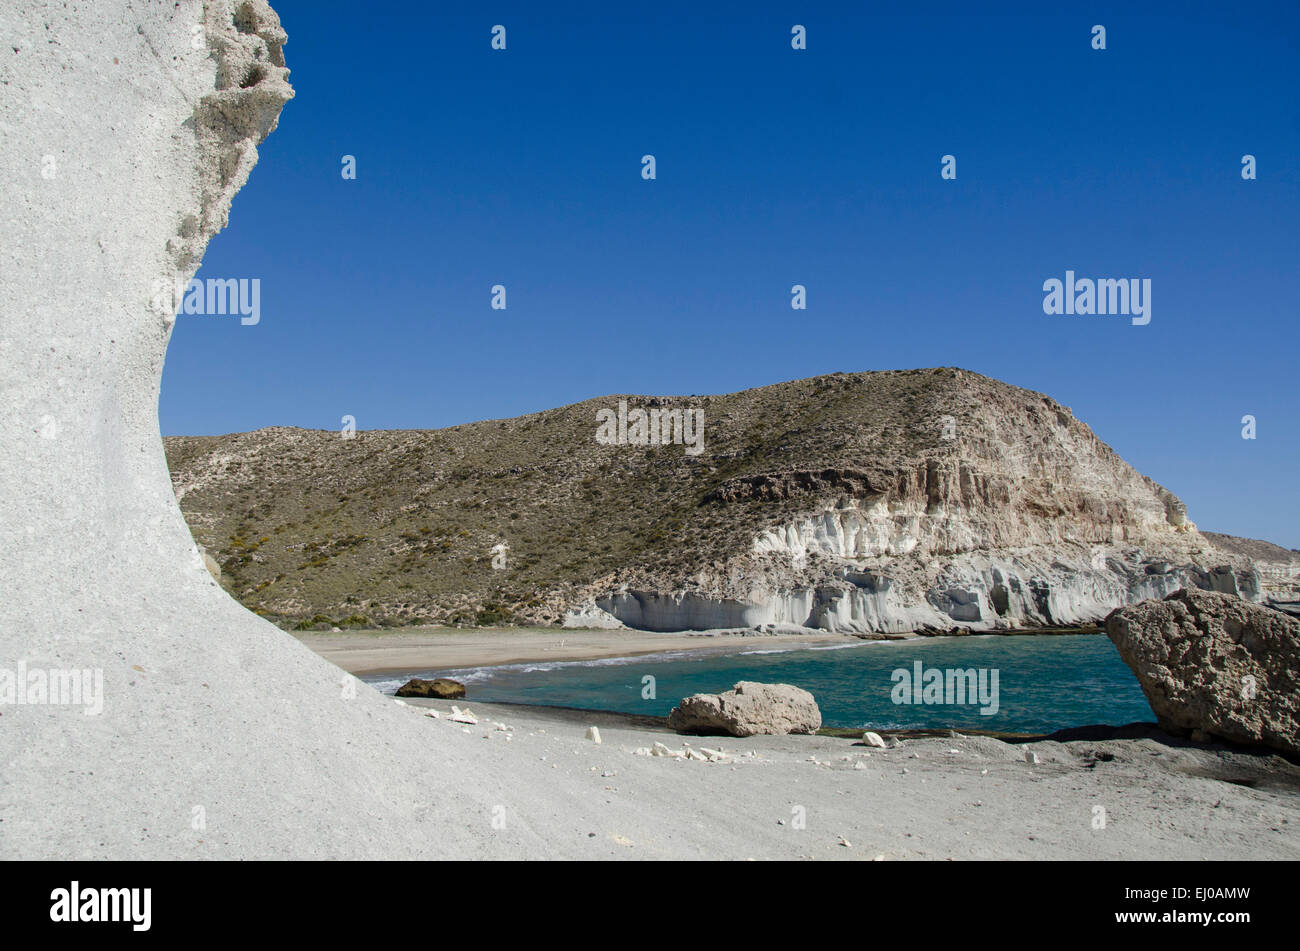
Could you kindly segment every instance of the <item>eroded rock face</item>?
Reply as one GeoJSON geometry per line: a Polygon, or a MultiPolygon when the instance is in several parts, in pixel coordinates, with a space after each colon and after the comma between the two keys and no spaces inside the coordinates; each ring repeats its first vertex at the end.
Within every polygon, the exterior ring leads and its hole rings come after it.
{"type": "Polygon", "coordinates": [[[511,799],[491,770],[459,762],[453,779],[408,777],[410,759],[431,749],[426,720],[353,679],[233,601],[209,574],[171,491],[157,420],[159,378],[174,316],[152,306],[155,283],[190,279],[209,236],[225,224],[229,205],[290,92],[280,51],[285,34],[263,0],[173,0],[166,2],[7,0],[0,4],[0,137],[6,212],[0,216],[0,397],[10,423],[0,464],[0,668],[100,677],[102,705],[44,702],[3,706],[0,738],[0,855],[16,859],[357,858],[536,854],[545,844],[525,820],[485,837],[468,817],[511,799]]]}
{"type": "Polygon", "coordinates": [[[1106,631],[1137,677],[1162,727],[1177,732],[1197,732],[1243,744],[1263,746],[1300,756],[1300,621],[1273,609],[1252,604],[1228,594],[1187,589],[1159,601],[1152,600],[1117,610],[1106,618],[1106,631]]]}
{"type": "Polygon", "coordinates": [[[683,700],[668,716],[668,726],[678,732],[705,735],[728,735],[742,737],[763,734],[813,734],[821,727],[821,713],[812,694],[793,685],[738,682],[732,690],[719,694],[698,694],[683,700]]]}
{"type": "MultiPolygon", "coordinates": [[[[681,591],[627,590],[599,599],[598,606],[630,627],[658,631],[779,625],[866,636],[903,634],[909,632],[980,632],[1099,623],[1114,608],[1191,587],[1230,593],[1251,600],[1259,599],[1259,571],[1253,566],[1176,564],[1138,548],[1090,546],[1073,543],[1017,549],[973,550],[930,560],[907,557],[862,557],[792,544],[778,555],[770,532],[759,539],[761,553],[742,573],[749,590],[739,597],[726,597],[716,581],[681,591]]],[[[1206,551],[1209,561],[1223,556],[1206,551]]]]}
{"type": "Polygon", "coordinates": [[[630,570],[616,591],[594,591],[597,605],[631,627],[655,630],[782,625],[867,636],[922,632],[980,632],[1099,623],[1113,609],[1190,587],[1229,593],[1250,601],[1294,597],[1300,562],[1280,548],[1265,553],[1275,564],[1221,536],[1203,537],[1173,493],[1133,469],[1066,408],[1047,398],[956,370],[932,401],[964,415],[945,417],[951,427],[913,428],[905,403],[897,407],[899,427],[919,434],[906,453],[885,452],[874,435],[851,465],[813,470],[789,470],[730,479],[703,497],[702,508],[732,518],[746,511],[796,509],[753,536],[751,548],[685,578],[630,570]]]}
{"type": "Polygon", "coordinates": [[[264,0],[240,0],[205,4],[202,35],[215,61],[215,88],[201,97],[192,118],[201,151],[199,204],[195,214],[184,217],[180,232],[170,244],[178,270],[198,265],[210,237],[226,227],[232,198],[245,185],[258,157],[257,146],[276,128],[283,105],[293,97],[283,52],[287,37],[276,14],[264,0]]]}

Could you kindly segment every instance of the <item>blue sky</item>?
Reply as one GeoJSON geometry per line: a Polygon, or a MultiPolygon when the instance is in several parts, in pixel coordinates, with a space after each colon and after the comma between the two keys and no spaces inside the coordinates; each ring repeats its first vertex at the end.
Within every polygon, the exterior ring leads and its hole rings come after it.
{"type": "Polygon", "coordinates": [[[880,3],[637,4],[615,13],[598,4],[274,2],[291,39],[285,51],[296,92],[197,276],[261,279],[261,323],[182,314],[168,351],[159,416],[164,434],[213,434],[277,425],[338,429],[345,414],[361,429],[437,427],[531,412],[610,393],[719,393],[829,372],[956,365],[1050,394],[1075,412],[1132,464],[1182,497],[1200,527],[1300,546],[1295,487],[1300,448],[1300,399],[1295,385],[1300,158],[1300,4],[987,4],[978,16],[955,4],[925,4],[925,15],[892,14],[880,3]],[[1153,320],[1145,327],[1117,317],[1044,315],[1042,282],[1070,269],[1080,276],[1151,279],[1153,320]],[[807,286],[807,311],[790,309],[792,284],[807,286]],[[507,310],[490,309],[490,287],[506,285],[507,310]],[[791,50],[791,25],[807,27],[808,49],[791,50]],[[507,50],[490,49],[492,25],[506,25],[507,50]],[[656,156],[657,180],[641,180],[641,155],[656,156]],[[1257,158],[1258,180],[1242,181],[1241,156],[1257,158]],[[940,179],[942,155],[956,156],[957,179],[940,179]],[[1107,50],[1091,49],[1092,25],[1106,26],[1107,50]],[[357,157],[357,180],[341,178],[344,154],[357,157]],[[1257,417],[1257,439],[1241,439],[1244,414],[1257,417]]]}

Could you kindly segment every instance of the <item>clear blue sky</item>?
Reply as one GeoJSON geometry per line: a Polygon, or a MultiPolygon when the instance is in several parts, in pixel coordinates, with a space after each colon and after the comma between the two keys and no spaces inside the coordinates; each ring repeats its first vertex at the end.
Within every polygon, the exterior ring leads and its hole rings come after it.
{"type": "Polygon", "coordinates": [[[1300,3],[1064,4],[990,4],[977,16],[954,4],[926,4],[926,16],[892,15],[883,3],[620,4],[510,3],[370,3],[274,0],[290,39],[285,51],[296,92],[232,211],[230,229],[212,241],[199,277],[261,278],[261,323],[181,315],[168,352],[160,411],[164,434],[214,434],[277,425],[338,429],[345,413],[361,428],[431,428],[532,412],[608,393],[718,393],[835,371],[957,365],[1055,396],[1139,469],[1183,497],[1199,526],[1300,546],[1300,405],[1296,384],[1300,197],[1300,3]],[[1069,268],[1081,276],[1151,278],[1153,319],[1044,316],[1042,283],[1069,268]],[[506,285],[508,310],[489,309],[491,285],[506,285]],[[793,283],[807,286],[808,310],[790,309],[793,283]],[[1257,156],[1258,180],[1241,180],[1242,154],[1257,156]],[[807,26],[808,50],[791,50],[790,28],[807,26]],[[490,49],[492,25],[507,26],[507,50],[490,49]],[[943,154],[956,155],[957,180],[939,178],[943,154]],[[641,180],[644,153],[656,155],[658,180],[641,180]],[[1242,415],[1257,417],[1258,439],[1241,439],[1242,415]],[[356,155],[358,179],[341,178],[342,155],[356,155]],[[1107,27],[1107,50],[1092,50],[1090,28],[1107,27]]]}

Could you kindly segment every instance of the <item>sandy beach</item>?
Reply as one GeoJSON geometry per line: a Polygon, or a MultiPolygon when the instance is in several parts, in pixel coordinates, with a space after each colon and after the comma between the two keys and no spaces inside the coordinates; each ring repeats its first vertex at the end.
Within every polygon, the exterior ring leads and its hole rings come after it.
{"type": "Polygon", "coordinates": [[[495,814],[503,826],[543,821],[550,858],[919,860],[968,859],[1300,859],[1300,767],[1278,757],[1186,744],[1156,733],[1141,738],[1033,743],[1039,764],[1027,763],[1022,748],[985,736],[904,737],[894,750],[869,749],[859,741],[822,736],[683,737],[643,718],[551,708],[462,702],[480,721],[473,726],[451,722],[448,702],[412,700],[403,711],[426,727],[431,751],[450,764],[466,758],[504,778],[495,814]],[[674,750],[722,750],[728,759],[709,762],[643,755],[656,741],[674,750]],[[601,744],[585,739],[588,726],[598,726],[601,744]],[[429,708],[440,712],[438,720],[423,715],[429,708]]]}
{"type": "MultiPolygon", "coordinates": [[[[472,712],[477,724],[453,723],[450,702],[421,700],[391,701],[428,736],[428,749],[449,766],[463,761],[500,778],[493,814],[502,831],[544,820],[549,857],[584,858],[895,860],[906,859],[1300,859],[1300,766],[1277,756],[1179,740],[1151,726],[1085,732],[1089,739],[1041,740],[1028,745],[1039,761],[1030,762],[1023,747],[987,736],[894,734],[890,750],[866,747],[859,739],[828,736],[693,737],[674,734],[657,718],[557,708],[476,702],[471,698],[457,705],[472,712]],[[674,752],[709,749],[725,754],[720,762],[646,755],[658,742],[674,752]],[[586,737],[592,725],[602,734],[599,745],[586,737]]],[[[395,632],[304,633],[302,642],[350,673],[448,668],[543,659],[589,659],[673,650],[732,650],[741,637],[609,631],[424,630],[395,632]]],[[[826,643],[850,638],[764,637],[771,642],[826,643]]]]}
{"type": "Polygon", "coordinates": [[[462,629],[426,627],[394,631],[294,632],[294,636],[307,647],[351,674],[360,675],[405,671],[447,669],[541,661],[575,661],[634,656],[670,651],[730,651],[759,642],[765,647],[811,646],[842,643],[857,643],[859,639],[841,635],[762,635],[753,633],[719,632],[661,633],[626,630],[552,629],[541,628],[495,629],[462,629]]]}

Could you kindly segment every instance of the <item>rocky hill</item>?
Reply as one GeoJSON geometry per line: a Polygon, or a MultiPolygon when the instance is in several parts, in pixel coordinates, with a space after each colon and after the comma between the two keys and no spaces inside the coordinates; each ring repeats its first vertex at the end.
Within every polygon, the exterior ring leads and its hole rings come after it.
{"type": "Polygon", "coordinates": [[[920,630],[990,630],[1096,622],[1114,607],[1194,585],[1252,598],[1293,595],[1300,559],[1276,546],[1199,533],[1176,496],[1137,472],[1053,399],[966,371],[942,368],[823,376],[718,396],[664,397],[610,396],[532,415],[431,431],[328,432],[278,428],[214,437],[175,437],[164,440],[174,489],[196,539],[219,563],[222,583],[250,609],[293,626],[447,623],[617,624],[661,630],[785,625],[878,635],[920,630]],[[664,427],[662,445],[643,444],[646,421],[664,427]]]}

